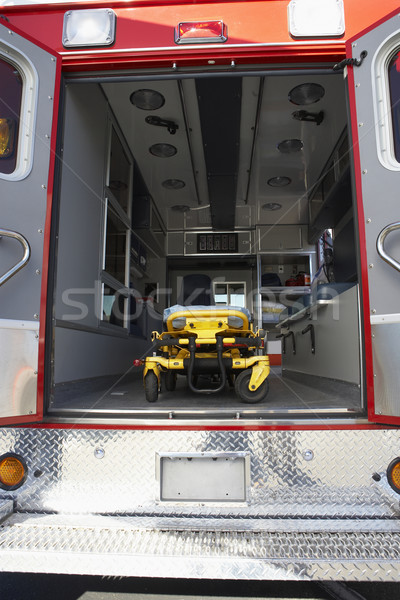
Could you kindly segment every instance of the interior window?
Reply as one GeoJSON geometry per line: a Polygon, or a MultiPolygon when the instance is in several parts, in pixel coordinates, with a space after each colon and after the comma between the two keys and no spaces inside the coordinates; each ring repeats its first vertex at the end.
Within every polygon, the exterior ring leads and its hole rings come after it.
{"type": "Polygon", "coordinates": [[[389,62],[388,70],[390,94],[390,99],[392,119],[394,150],[396,160],[400,163],[400,50],[398,50],[389,62]]]}
{"type": "Polygon", "coordinates": [[[12,65],[0,58],[0,172],[4,174],[10,174],[14,172],[16,168],[17,158],[18,136],[21,106],[22,90],[22,79],[18,70],[12,65]]]}
{"type": "Polygon", "coordinates": [[[216,305],[226,305],[235,306],[246,307],[246,292],[245,287],[246,287],[244,282],[216,282],[214,285],[214,293],[215,301],[216,305]]]}

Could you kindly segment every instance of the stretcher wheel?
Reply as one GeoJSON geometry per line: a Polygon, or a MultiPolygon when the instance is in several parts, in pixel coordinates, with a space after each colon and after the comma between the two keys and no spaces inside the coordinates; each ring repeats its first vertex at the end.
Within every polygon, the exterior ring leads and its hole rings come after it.
{"type": "Polygon", "coordinates": [[[175,372],[171,371],[167,371],[164,376],[164,380],[165,388],[166,390],[171,392],[175,390],[176,387],[177,375],[175,372]]]}
{"type": "Polygon", "coordinates": [[[144,381],[145,393],[146,400],[149,402],[156,402],[158,397],[158,381],[157,377],[154,372],[150,371],[146,374],[144,381]]]}
{"type": "Polygon", "coordinates": [[[235,389],[236,393],[243,402],[251,404],[260,402],[265,399],[268,393],[269,389],[269,383],[267,379],[254,391],[249,390],[248,386],[251,378],[251,370],[244,370],[236,377],[235,382],[235,389]]]}

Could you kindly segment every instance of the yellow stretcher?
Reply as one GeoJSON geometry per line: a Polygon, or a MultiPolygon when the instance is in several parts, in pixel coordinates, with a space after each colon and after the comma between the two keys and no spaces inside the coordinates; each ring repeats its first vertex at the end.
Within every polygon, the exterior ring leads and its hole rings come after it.
{"type": "Polygon", "coordinates": [[[248,310],[240,307],[212,306],[185,307],[177,305],[167,309],[164,313],[165,333],[153,332],[153,356],[146,357],[143,374],[146,400],[153,403],[157,400],[162,378],[166,391],[174,391],[178,374],[186,374],[189,388],[194,392],[202,394],[220,393],[225,387],[227,382],[234,387],[237,394],[242,401],[248,403],[256,403],[264,400],[270,387],[267,378],[270,372],[269,359],[264,353],[263,342],[264,334],[262,330],[254,332],[248,310]],[[218,378],[218,384],[211,387],[197,387],[198,377],[204,374],[218,378]]]}

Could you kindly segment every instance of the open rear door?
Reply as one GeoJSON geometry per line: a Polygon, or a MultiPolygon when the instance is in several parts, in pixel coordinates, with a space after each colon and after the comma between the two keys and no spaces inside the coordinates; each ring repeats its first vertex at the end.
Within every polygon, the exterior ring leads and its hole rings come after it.
{"type": "Polygon", "coordinates": [[[27,39],[1,19],[0,26],[0,317],[0,424],[17,423],[40,420],[42,416],[43,362],[43,345],[45,317],[50,206],[53,181],[56,115],[59,85],[60,62],[57,56],[27,39]]]}
{"type": "Polygon", "coordinates": [[[369,395],[368,411],[370,420],[392,424],[400,424],[400,11],[395,12],[348,42],[347,55],[357,60],[348,70],[353,145],[355,162],[355,178],[357,191],[360,237],[362,277],[363,282],[367,360],[367,384],[369,395]],[[369,292],[369,306],[367,298],[369,292]]]}

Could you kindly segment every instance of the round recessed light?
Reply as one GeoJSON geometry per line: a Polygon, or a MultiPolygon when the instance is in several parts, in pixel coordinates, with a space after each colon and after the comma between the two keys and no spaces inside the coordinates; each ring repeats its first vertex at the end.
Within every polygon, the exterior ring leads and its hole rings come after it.
{"type": "Polygon", "coordinates": [[[263,210],[274,211],[278,210],[282,208],[282,205],[278,203],[267,203],[261,206],[263,210]]]}
{"type": "Polygon", "coordinates": [[[175,212],[184,213],[190,211],[190,207],[187,205],[175,205],[171,207],[171,210],[175,212]]]}
{"type": "Polygon", "coordinates": [[[177,179],[168,179],[162,182],[162,186],[166,188],[166,189],[175,190],[181,189],[185,187],[185,182],[181,180],[177,179]]]}
{"type": "Polygon", "coordinates": [[[277,149],[282,153],[294,153],[300,151],[303,147],[303,143],[301,140],[297,139],[286,139],[288,140],[284,140],[277,145],[277,149]]]}
{"type": "Polygon", "coordinates": [[[283,187],[288,185],[291,183],[291,179],[289,177],[283,176],[278,176],[276,177],[270,178],[267,182],[267,184],[273,187],[283,187]]]}
{"type": "Polygon", "coordinates": [[[131,103],[138,108],[144,110],[156,110],[162,107],[165,103],[165,99],[163,95],[158,92],[154,90],[148,89],[139,89],[132,93],[130,97],[131,103]]]}
{"type": "Polygon", "coordinates": [[[289,93],[288,97],[290,101],[294,104],[299,105],[307,105],[312,104],[317,102],[324,96],[325,92],[324,87],[319,84],[313,83],[304,83],[293,88],[289,93]]]}
{"type": "Polygon", "coordinates": [[[149,149],[150,153],[155,156],[165,158],[174,156],[177,152],[177,150],[175,146],[165,143],[159,143],[152,145],[149,149]]]}
{"type": "Polygon", "coordinates": [[[109,184],[109,188],[112,190],[117,191],[122,191],[126,190],[128,186],[125,182],[118,180],[111,180],[109,184]]]}

